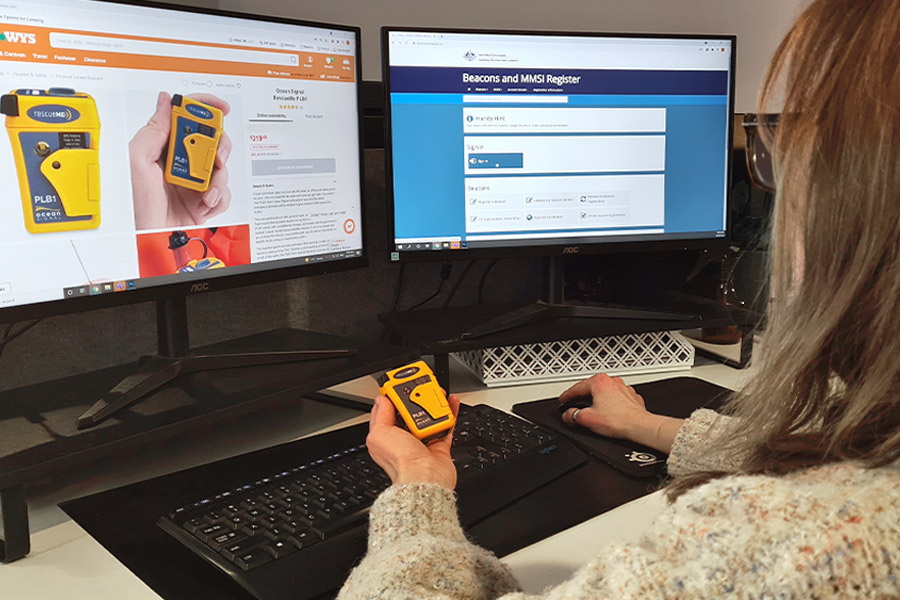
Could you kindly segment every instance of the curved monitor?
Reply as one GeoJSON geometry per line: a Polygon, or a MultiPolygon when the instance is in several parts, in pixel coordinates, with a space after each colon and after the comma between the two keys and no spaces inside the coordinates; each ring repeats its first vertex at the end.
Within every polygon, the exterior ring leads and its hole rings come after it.
{"type": "Polygon", "coordinates": [[[0,89],[4,130],[0,139],[0,322],[71,312],[320,273],[364,265],[359,93],[359,32],[357,28],[158,4],[88,0],[11,0],[0,4],[0,89]]]}
{"type": "Polygon", "coordinates": [[[388,28],[383,29],[383,58],[388,120],[387,163],[391,206],[391,257],[393,261],[701,248],[723,248],[727,245],[734,93],[735,36],[649,35],[388,28]]]}

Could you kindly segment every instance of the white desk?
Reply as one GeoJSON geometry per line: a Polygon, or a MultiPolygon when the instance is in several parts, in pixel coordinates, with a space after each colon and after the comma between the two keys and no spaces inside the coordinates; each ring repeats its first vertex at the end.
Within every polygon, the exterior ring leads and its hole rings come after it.
{"type": "MultiPolygon", "coordinates": [[[[26,558],[0,567],[0,596],[6,600],[95,600],[99,598],[115,598],[119,600],[160,600],[157,595],[55,506],[39,504],[31,507],[32,551],[26,558]]],[[[537,592],[568,577],[571,573],[598,553],[607,542],[615,538],[636,539],[665,505],[660,491],[615,509],[505,557],[527,592],[537,592]]],[[[508,411],[514,403],[556,396],[572,382],[552,383],[494,389],[487,389],[466,373],[454,372],[453,387],[466,404],[489,404],[508,411]]],[[[624,378],[630,384],[688,375],[733,389],[741,387],[752,375],[753,369],[738,370],[698,358],[697,366],[687,372],[633,376],[624,378]]],[[[364,378],[338,387],[339,392],[369,396],[378,390],[373,378],[364,378]]],[[[131,474],[116,482],[104,482],[84,492],[88,493],[161,474],[164,470],[156,472],[131,474]]],[[[368,415],[357,415],[322,430],[365,421],[368,415]]],[[[235,446],[232,454],[249,451],[253,444],[246,442],[235,446]]],[[[174,457],[168,470],[186,468],[189,464],[178,464],[174,457]]],[[[198,464],[216,457],[192,456],[198,464]]],[[[269,445],[286,440],[269,438],[269,445]]]]}

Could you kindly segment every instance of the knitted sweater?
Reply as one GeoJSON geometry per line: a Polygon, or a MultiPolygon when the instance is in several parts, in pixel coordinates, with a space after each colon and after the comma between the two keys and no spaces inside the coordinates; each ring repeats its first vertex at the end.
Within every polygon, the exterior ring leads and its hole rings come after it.
{"type": "MultiPolygon", "coordinates": [[[[724,477],[690,490],[665,509],[636,544],[621,542],[609,544],[567,581],[536,596],[522,593],[508,568],[491,553],[468,542],[459,524],[453,492],[434,484],[393,485],[377,499],[370,514],[368,554],[352,572],[339,595],[339,600],[519,600],[632,599],[676,598],[681,599],[736,598],[749,599],[836,598],[883,599],[900,597],[900,465],[868,470],[847,462],[807,469],[781,477],[738,475],[724,477]]],[[[734,464],[714,459],[707,446],[715,428],[728,426],[726,420],[705,409],[695,412],[678,433],[667,465],[675,475],[699,468],[731,469],[734,464]]]]}

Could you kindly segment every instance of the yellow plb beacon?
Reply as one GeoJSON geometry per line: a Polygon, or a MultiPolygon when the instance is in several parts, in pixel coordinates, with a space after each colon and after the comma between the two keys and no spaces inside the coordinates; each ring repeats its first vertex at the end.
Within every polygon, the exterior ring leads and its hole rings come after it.
{"type": "Polygon", "coordinates": [[[6,115],[6,125],[15,158],[26,229],[32,233],[55,232],[97,228],[100,224],[100,196],[99,143],[100,123],[95,101],[90,95],[67,88],[51,88],[47,90],[21,89],[0,96],[0,113],[6,115]]]}
{"type": "Polygon", "coordinates": [[[190,98],[177,94],[172,97],[172,114],[170,136],[164,177],[166,182],[204,193],[209,187],[218,145],[222,131],[223,115],[222,111],[214,107],[190,98]]]}
{"type": "Polygon", "coordinates": [[[426,444],[447,435],[454,425],[455,420],[446,397],[425,361],[418,361],[404,367],[385,372],[378,380],[381,393],[390,399],[406,427],[413,435],[426,444]]]}

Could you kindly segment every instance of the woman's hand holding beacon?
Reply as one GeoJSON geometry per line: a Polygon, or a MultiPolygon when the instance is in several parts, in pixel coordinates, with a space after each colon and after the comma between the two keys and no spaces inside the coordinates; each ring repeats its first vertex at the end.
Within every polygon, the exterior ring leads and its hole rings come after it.
{"type": "MultiPolygon", "coordinates": [[[[366,441],[368,450],[374,461],[383,468],[394,484],[423,483],[435,483],[451,490],[455,489],[457,478],[456,468],[450,454],[452,432],[442,438],[426,445],[407,431],[396,426],[396,411],[391,401],[385,396],[381,395],[376,398],[370,417],[370,429],[366,441]]],[[[457,395],[449,395],[448,401],[454,416],[458,415],[460,400],[457,395]]]]}

